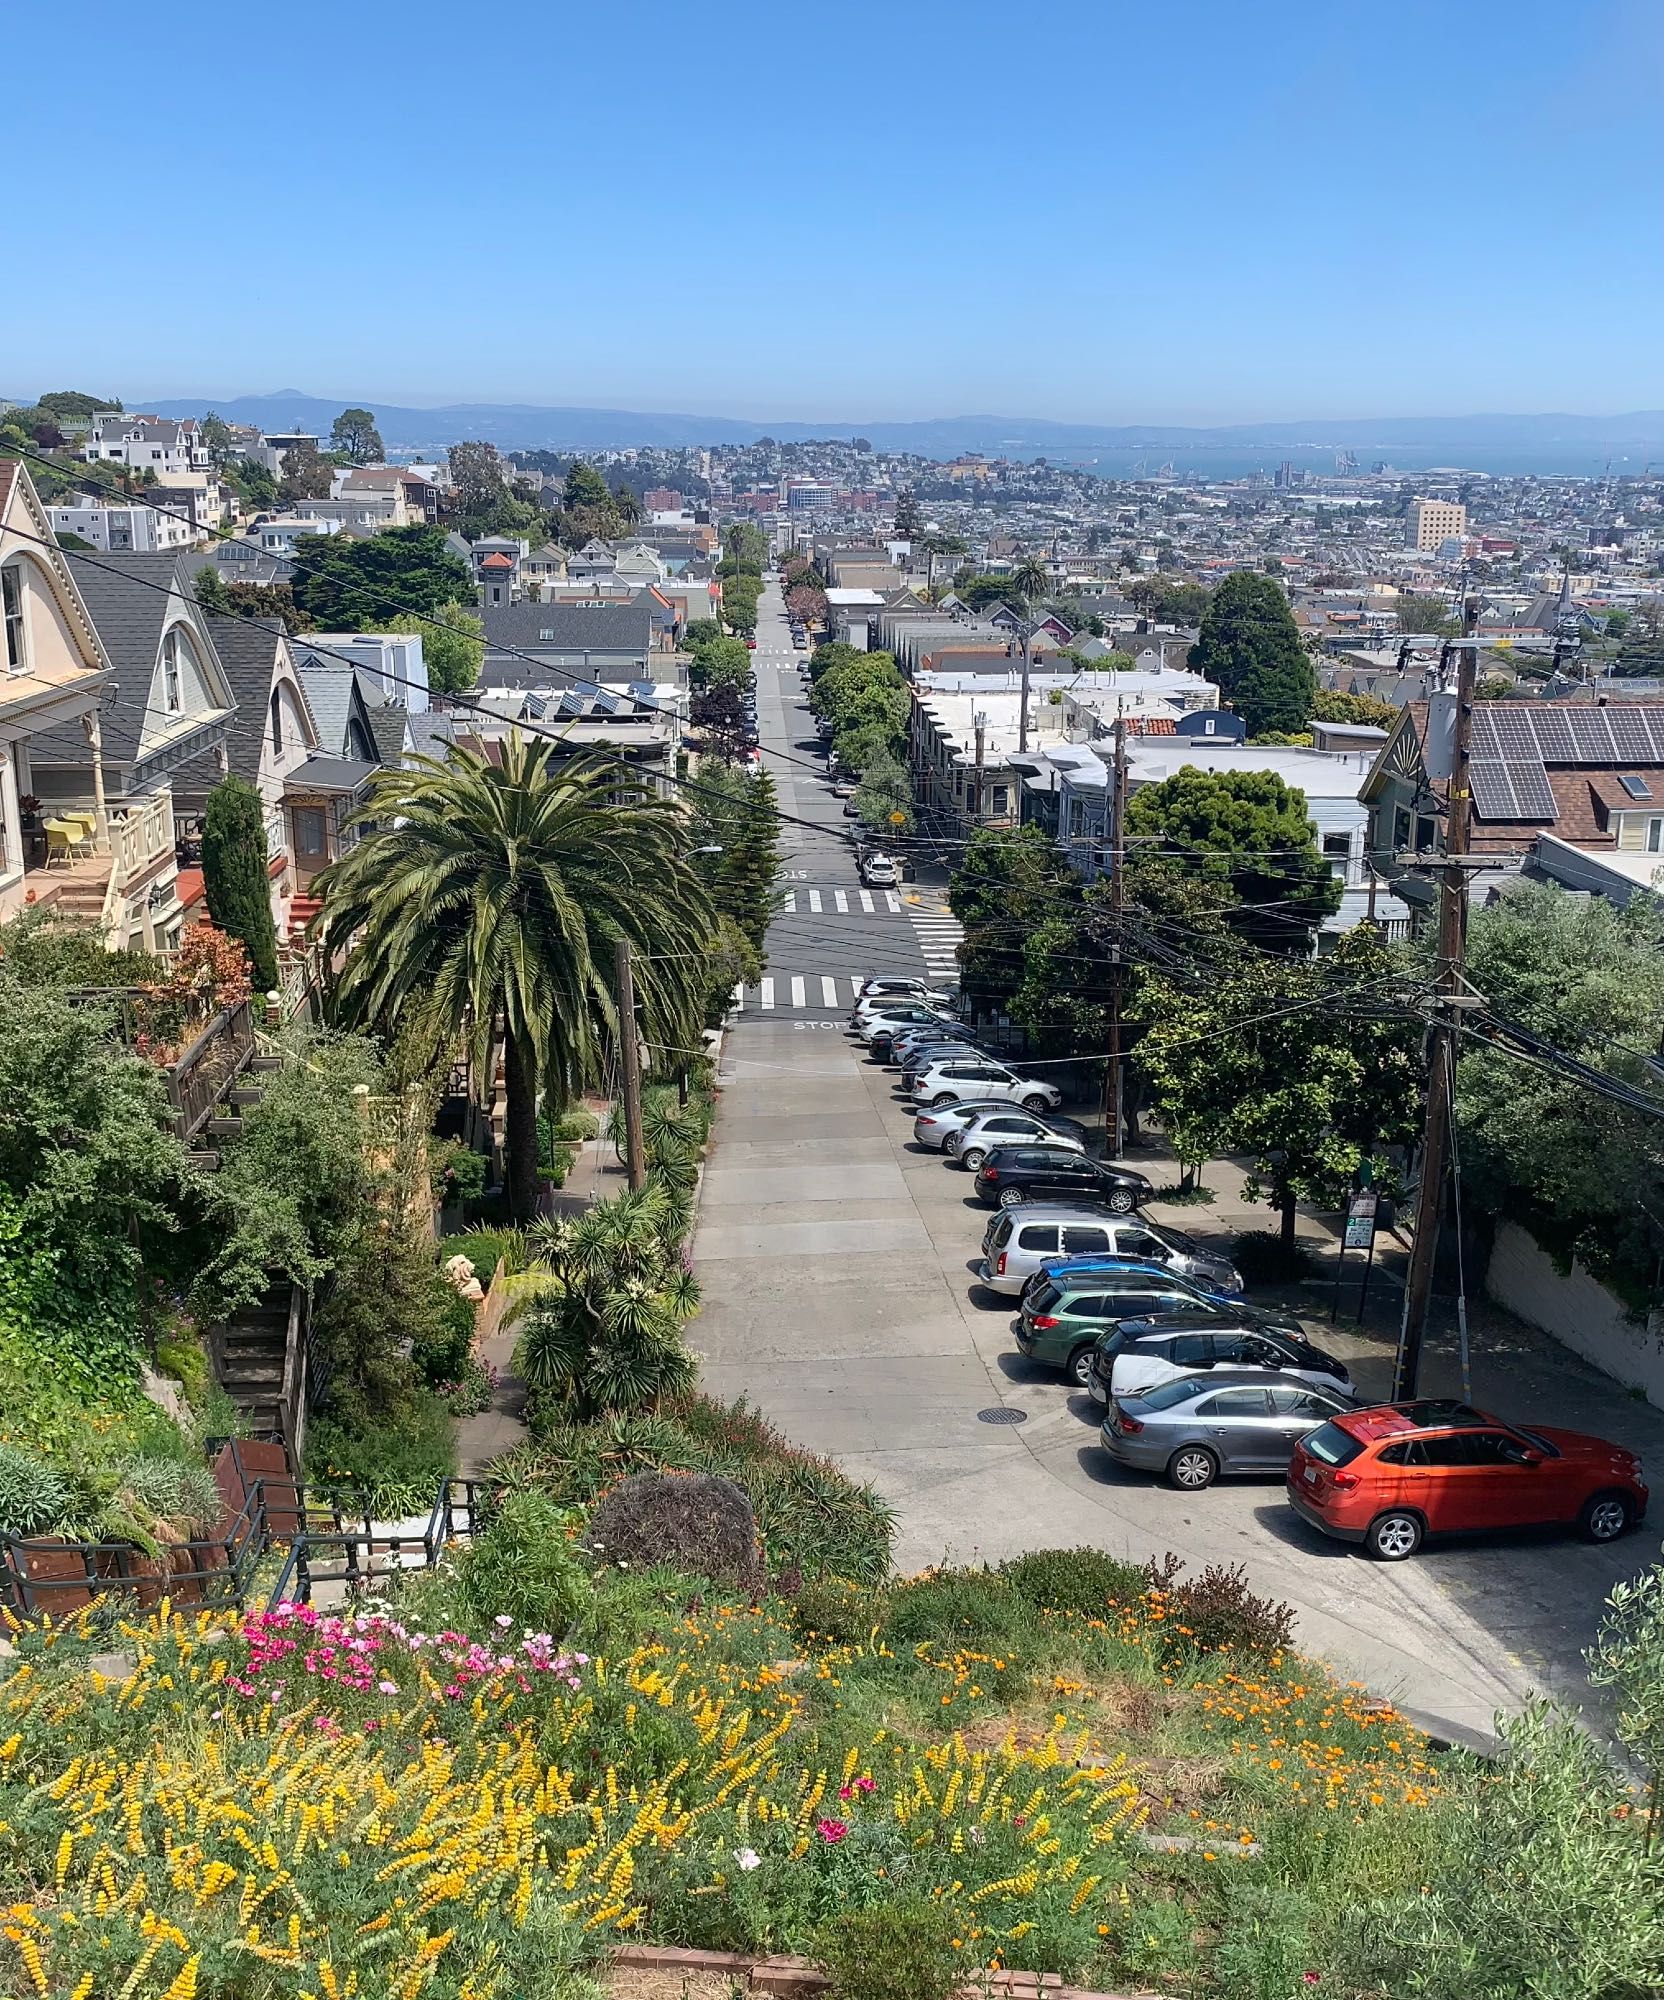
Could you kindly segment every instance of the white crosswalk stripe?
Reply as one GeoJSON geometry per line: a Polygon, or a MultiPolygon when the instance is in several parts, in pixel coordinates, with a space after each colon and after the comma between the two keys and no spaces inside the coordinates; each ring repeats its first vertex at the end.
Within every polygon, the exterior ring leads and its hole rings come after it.
{"type": "MultiPolygon", "coordinates": [[[[835,976],[830,975],[821,975],[821,984],[823,1005],[829,1008],[835,1008],[838,1004],[838,999],[835,976]]],[[[856,991],[855,982],[851,981],[851,985],[856,991]]]]}
{"type": "Polygon", "coordinates": [[[791,996],[791,1004],[793,1008],[802,1008],[806,1003],[805,977],[801,975],[793,975],[790,980],[791,996]]]}
{"type": "Polygon", "coordinates": [[[765,978],[761,981],[760,990],[760,1004],[763,1010],[772,1010],[775,1005],[775,981],[771,978],[765,978]]]}
{"type": "Polygon", "coordinates": [[[903,903],[901,896],[895,890],[874,892],[864,888],[846,889],[828,885],[824,887],[789,887],[783,893],[780,908],[782,914],[857,914],[885,916],[910,915],[919,922],[918,914],[903,903]]]}
{"type": "Polygon", "coordinates": [[[753,1007],[769,1012],[802,1011],[812,1012],[839,1011],[854,1004],[859,998],[863,981],[862,974],[810,973],[766,977],[750,986],[736,985],[731,1000],[732,1012],[742,1013],[753,1007]]]}
{"type": "Polygon", "coordinates": [[[950,913],[912,909],[908,913],[928,973],[934,977],[947,977],[958,974],[957,948],[963,939],[963,927],[950,913]]]}

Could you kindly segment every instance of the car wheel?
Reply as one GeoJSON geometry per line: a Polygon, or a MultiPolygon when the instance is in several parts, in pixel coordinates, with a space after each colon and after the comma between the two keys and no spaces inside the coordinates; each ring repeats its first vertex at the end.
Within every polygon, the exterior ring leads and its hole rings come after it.
{"type": "Polygon", "coordinates": [[[1200,1491],[1212,1484],[1218,1473],[1219,1462],[1211,1451],[1201,1446],[1185,1446],[1174,1453],[1167,1466],[1167,1478],[1173,1487],[1187,1491],[1200,1491]]]}
{"type": "Polygon", "coordinates": [[[1410,1511],[1391,1511],[1378,1516],[1370,1525],[1365,1536],[1365,1547],[1372,1556],[1381,1561],[1401,1561],[1414,1554],[1424,1539],[1425,1530],[1419,1517],[1410,1511]]]}
{"type": "Polygon", "coordinates": [[[1132,1191],[1124,1188],[1112,1188],[1104,1196],[1104,1204],[1111,1213],[1124,1214],[1131,1212],[1136,1206],[1136,1198],[1132,1191]]]}
{"type": "Polygon", "coordinates": [[[1047,1097],[1042,1093],[1034,1093],[1020,1097],[1018,1101],[1024,1108],[1034,1112],[1044,1112],[1049,1108],[1047,1097]]]}
{"type": "Polygon", "coordinates": [[[1024,1204],[1026,1197],[1024,1191],[1017,1187],[1005,1187],[999,1197],[999,1206],[1003,1208],[1012,1208],[1024,1204]]]}
{"type": "Polygon", "coordinates": [[[986,1149],[979,1147],[974,1147],[961,1151],[958,1157],[961,1165],[972,1172],[979,1170],[986,1156],[986,1149]]]}
{"type": "Polygon", "coordinates": [[[931,1101],[933,1108],[942,1108],[955,1102],[954,1093],[945,1091],[937,1094],[931,1101]]]}
{"type": "Polygon", "coordinates": [[[1094,1354],[1094,1346],[1086,1345],[1077,1349],[1069,1358],[1065,1372],[1071,1383],[1080,1388],[1087,1388],[1091,1382],[1094,1354]]]}
{"type": "Polygon", "coordinates": [[[1610,1542],[1621,1536],[1630,1525],[1632,1509],[1627,1497],[1617,1492],[1605,1492],[1594,1495],[1585,1503],[1579,1518],[1580,1530],[1588,1540],[1598,1543],[1610,1542]]]}

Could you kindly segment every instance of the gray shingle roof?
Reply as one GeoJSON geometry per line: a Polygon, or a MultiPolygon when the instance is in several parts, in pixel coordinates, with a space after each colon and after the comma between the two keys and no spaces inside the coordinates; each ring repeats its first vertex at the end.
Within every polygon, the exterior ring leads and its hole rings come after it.
{"type": "MultiPolygon", "coordinates": [[[[190,572],[178,554],[101,554],[89,561],[82,553],[64,552],[78,588],[115,671],[118,695],[101,716],[102,755],[113,762],[130,763],[137,755],[143,719],[159,653],[164,620],[170,617],[168,587],[176,587],[194,636],[210,667],[218,657],[205,615],[196,604],[190,572]]],[[[90,751],[74,756],[65,751],[65,763],[91,763],[90,751]]]]}
{"type": "Polygon", "coordinates": [[[653,646],[653,615],[637,606],[604,601],[580,604],[528,604],[488,607],[483,612],[486,649],[481,681],[489,685],[508,686],[538,683],[540,667],[503,649],[507,648],[552,660],[560,656],[573,663],[588,653],[646,660],[653,646]]]}
{"type": "MultiPolygon", "coordinates": [[[[270,697],[274,673],[288,643],[283,626],[274,621],[209,613],[206,620],[238,709],[228,731],[226,747],[230,772],[256,783],[268,724],[270,697]]],[[[210,755],[192,760],[175,772],[175,786],[182,791],[209,790],[218,779],[217,761],[210,755]]],[[[300,696],[310,716],[311,709],[303,686],[300,696]]]]}
{"type": "Polygon", "coordinates": [[[320,754],[331,757],[353,754],[356,747],[348,731],[355,713],[375,743],[372,712],[383,704],[382,688],[359,669],[328,653],[309,654],[304,634],[293,641],[299,674],[318,729],[320,754]]]}

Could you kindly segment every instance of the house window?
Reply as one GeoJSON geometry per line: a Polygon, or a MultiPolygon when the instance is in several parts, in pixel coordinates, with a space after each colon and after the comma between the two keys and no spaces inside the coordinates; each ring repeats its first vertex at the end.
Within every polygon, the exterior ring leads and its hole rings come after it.
{"type": "Polygon", "coordinates": [[[1436,841],[1436,823],[1430,816],[1420,815],[1416,819],[1415,848],[1418,853],[1429,852],[1434,848],[1436,841]]]}
{"type": "Polygon", "coordinates": [[[283,750],[283,735],[281,695],[280,691],[274,690],[270,698],[271,732],[273,754],[280,755],[283,750]]]}
{"type": "Polygon", "coordinates": [[[1395,810],[1393,828],[1393,848],[1395,852],[1400,852],[1408,848],[1411,834],[1411,815],[1407,809],[1400,807],[1395,810]]]}
{"type": "Polygon", "coordinates": [[[1333,860],[1344,860],[1349,858],[1351,850],[1350,836],[1345,833],[1328,833],[1323,836],[1323,854],[1333,860]]]}
{"type": "Polygon", "coordinates": [[[176,715],[182,712],[183,704],[182,679],[180,663],[180,636],[175,629],[166,634],[163,645],[164,707],[168,714],[176,715]]]}
{"type": "Polygon", "coordinates": [[[0,568],[0,605],[3,609],[6,666],[9,671],[22,671],[27,663],[25,616],[21,566],[16,563],[0,568]]]}
{"type": "Polygon", "coordinates": [[[1646,851],[1653,853],[1664,851],[1664,819],[1654,817],[1647,822],[1646,851]]]}
{"type": "Polygon", "coordinates": [[[294,835],[297,855],[303,860],[316,862],[325,858],[327,849],[327,826],[325,810],[321,807],[298,806],[293,809],[294,835]]]}

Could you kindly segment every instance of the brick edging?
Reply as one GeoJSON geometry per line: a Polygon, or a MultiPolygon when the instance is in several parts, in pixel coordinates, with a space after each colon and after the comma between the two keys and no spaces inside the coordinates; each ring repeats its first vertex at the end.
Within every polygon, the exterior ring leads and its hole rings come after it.
{"type": "MultiPolygon", "coordinates": [[[[789,1956],[750,1957],[746,1955],[679,1947],[629,1944],[613,1951],[609,1962],[620,1969],[658,1970],[690,1976],[701,1973],[725,1976],[749,1993],[779,1996],[779,2000],[810,2000],[829,1991],[831,1981],[816,1962],[789,1956]]],[[[959,1990],[957,2000],[1158,2000],[1158,1996],[1118,1995],[1091,1993],[1064,1985],[1058,1974],[1002,1969],[984,1972],[959,1990]]]]}

